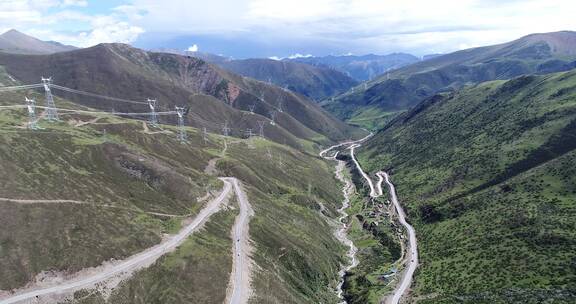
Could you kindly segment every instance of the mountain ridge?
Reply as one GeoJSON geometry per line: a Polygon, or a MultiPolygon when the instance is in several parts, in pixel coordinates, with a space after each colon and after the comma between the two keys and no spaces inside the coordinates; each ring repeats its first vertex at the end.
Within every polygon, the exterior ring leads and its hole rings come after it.
{"type": "MultiPolygon", "coordinates": [[[[214,132],[219,132],[216,125],[222,125],[228,119],[232,128],[248,128],[257,129],[256,119],[270,121],[269,111],[277,111],[277,125],[268,127],[268,135],[280,142],[286,140],[289,144],[298,145],[295,137],[320,140],[323,135],[334,140],[347,137],[355,131],[333,117],[311,101],[300,95],[257,81],[233,74],[196,58],[164,53],[145,52],[125,44],[101,44],[93,47],[69,52],[46,55],[22,55],[0,54],[0,62],[10,74],[26,83],[38,83],[40,76],[53,76],[54,83],[67,87],[121,98],[146,100],[147,96],[157,98],[162,108],[172,110],[175,105],[186,105],[206,123],[212,123],[208,127],[214,132]],[[254,117],[250,117],[248,106],[255,104],[254,117]],[[278,109],[281,101],[284,109],[278,109]]],[[[64,92],[55,91],[55,93],[88,106],[108,110],[114,109],[118,111],[141,111],[147,109],[141,105],[125,104],[84,97],[80,99],[64,92]]],[[[191,118],[192,125],[199,124],[200,120],[191,118]]],[[[239,129],[234,133],[240,135],[239,129]]]]}
{"type": "Polygon", "coordinates": [[[394,70],[379,78],[367,83],[366,88],[359,88],[336,97],[334,101],[328,100],[322,103],[326,108],[341,118],[350,119],[360,114],[367,109],[382,113],[390,113],[405,110],[415,105],[420,101],[439,92],[457,89],[469,84],[473,84],[492,80],[507,79],[526,74],[544,74],[569,70],[576,67],[576,32],[568,31],[528,35],[506,43],[464,50],[436,57],[394,70]]]}
{"type": "Polygon", "coordinates": [[[67,45],[52,41],[43,41],[13,29],[12,29],[0,35],[0,52],[34,55],[46,54],[50,54],[69,51],[77,49],[76,47],[67,45]]]}

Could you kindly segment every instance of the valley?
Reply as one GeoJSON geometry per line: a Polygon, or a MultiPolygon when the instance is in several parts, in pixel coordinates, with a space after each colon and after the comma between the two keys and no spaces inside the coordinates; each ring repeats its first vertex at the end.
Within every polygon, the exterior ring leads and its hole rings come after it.
{"type": "MultiPolygon", "coordinates": [[[[324,156],[332,150],[339,149],[349,150],[350,158],[355,167],[369,187],[369,196],[373,199],[383,196],[382,182],[386,182],[390,190],[390,199],[395,209],[399,222],[406,229],[408,241],[408,244],[402,246],[404,252],[402,253],[403,259],[396,263],[396,267],[406,269],[394,275],[398,277],[394,285],[395,287],[380,301],[384,303],[397,304],[405,296],[412,282],[414,273],[418,264],[418,253],[416,236],[414,228],[406,221],[406,216],[402,207],[398,201],[394,185],[390,181],[388,174],[384,172],[377,172],[378,181],[374,182],[364,171],[355,156],[354,152],[356,148],[361,147],[362,143],[368,140],[374,135],[372,133],[365,137],[356,141],[352,141],[332,146],[320,153],[320,156],[328,159],[337,160],[338,153],[342,150],[337,150],[332,157],[324,156]]],[[[336,176],[344,185],[343,191],[345,198],[342,209],[342,216],[339,220],[345,223],[342,229],[337,232],[340,236],[341,241],[347,244],[350,248],[348,256],[351,260],[350,264],[341,270],[341,275],[345,281],[345,274],[351,271],[359,263],[356,257],[358,250],[346,235],[349,225],[348,215],[345,210],[349,208],[350,197],[354,191],[354,185],[342,173],[343,167],[346,161],[338,160],[338,164],[336,168],[336,176]]],[[[405,237],[403,233],[399,234],[401,241],[405,237]]],[[[390,219],[391,223],[395,220],[390,219]]],[[[339,294],[343,293],[340,289],[339,294]]],[[[376,302],[380,302],[379,298],[376,302]]]]}
{"type": "MultiPolygon", "coordinates": [[[[62,32],[57,36],[37,29],[9,30],[0,35],[0,304],[157,304],[168,303],[285,304],[331,303],[348,304],[562,304],[576,301],[576,32],[555,28],[546,33],[498,30],[471,24],[464,32],[457,26],[442,26],[452,20],[426,20],[433,8],[419,5],[416,26],[403,26],[401,20],[414,9],[413,3],[387,4],[383,11],[378,3],[314,2],[270,11],[266,1],[250,1],[199,13],[196,36],[186,36],[192,30],[148,32],[130,24],[158,11],[136,3],[114,7],[111,15],[98,15],[99,32],[62,32]],[[213,37],[220,27],[201,28],[221,12],[234,25],[223,37],[213,37]],[[273,36],[263,33],[270,21],[282,30],[273,36]],[[119,38],[128,34],[147,38],[145,42],[119,38]],[[234,58],[233,53],[261,55],[234,58]],[[85,44],[68,43],[82,38],[85,44]],[[40,40],[24,33],[40,34],[40,40]]],[[[87,12],[95,7],[93,1],[58,1],[35,7],[39,13],[60,12],[41,22],[50,29],[59,17],[88,23],[87,12]]],[[[198,4],[163,6],[160,10],[176,20],[198,4]]],[[[470,12],[493,12],[518,6],[475,2],[470,12]]],[[[511,20],[533,8],[530,4],[504,19],[511,20]]],[[[14,7],[25,10],[28,4],[0,6],[15,15],[14,7]]],[[[461,3],[449,9],[457,11],[472,4],[461,3]]],[[[553,9],[548,2],[541,15],[553,9]]]]}
{"type": "Polygon", "coordinates": [[[569,218],[573,212],[573,192],[575,184],[571,176],[574,166],[570,164],[574,150],[573,140],[574,100],[573,95],[574,71],[542,76],[524,76],[508,81],[487,82],[453,93],[448,93],[431,98],[396,119],[386,128],[375,134],[358,156],[360,164],[375,175],[383,169],[394,174],[398,193],[407,200],[406,211],[418,234],[420,263],[413,287],[415,295],[427,303],[463,301],[473,303],[477,301],[514,303],[524,301],[535,304],[546,297],[557,303],[569,302],[573,297],[573,273],[569,271],[572,257],[571,226],[569,218]]]}

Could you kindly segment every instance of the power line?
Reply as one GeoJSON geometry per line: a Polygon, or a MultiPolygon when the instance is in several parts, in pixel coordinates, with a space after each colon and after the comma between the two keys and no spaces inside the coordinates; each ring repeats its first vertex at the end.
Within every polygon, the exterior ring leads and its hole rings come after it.
{"type": "Polygon", "coordinates": [[[50,86],[53,88],[72,93],[74,93],[91,97],[95,97],[109,100],[127,103],[143,105],[147,105],[149,103],[145,102],[112,97],[98,94],[69,88],[57,85],[51,84],[50,86]]]}
{"type": "Polygon", "coordinates": [[[40,83],[40,84],[23,85],[19,86],[10,86],[0,87],[0,92],[5,92],[19,90],[31,89],[36,88],[40,88],[44,86],[44,85],[40,83]]]}
{"type": "MultiPolygon", "coordinates": [[[[203,129],[203,137],[206,144],[207,140],[208,127],[215,130],[222,130],[224,137],[228,137],[231,129],[228,126],[228,120],[223,124],[205,120],[199,115],[195,113],[186,113],[185,107],[176,107],[176,111],[171,111],[157,112],[157,108],[158,104],[156,99],[148,99],[144,102],[112,97],[83,91],[52,84],[52,79],[42,77],[42,83],[38,84],[4,87],[0,87],[0,92],[44,87],[46,102],[46,106],[36,106],[35,101],[30,99],[26,98],[26,105],[0,106],[0,110],[4,109],[27,108],[29,117],[28,125],[30,129],[36,128],[37,117],[35,112],[36,108],[45,110],[46,117],[50,120],[58,120],[58,110],[64,114],[75,113],[82,113],[94,115],[101,114],[105,115],[132,116],[149,116],[150,123],[154,126],[158,126],[158,116],[163,115],[172,115],[176,114],[178,117],[178,140],[185,143],[187,136],[184,125],[184,116],[189,115],[194,121],[198,122],[203,129]],[[117,112],[113,109],[112,112],[102,111],[81,110],[61,108],[57,109],[52,95],[51,88],[82,95],[101,98],[109,100],[143,105],[147,104],[151,112],[117,112]]],[[[265,121],[258,121],[259,131],[259,136],[264,137],[264,131],[265,121]]],[[[252,129],[246,129],[245,133],[248,137],[248,144],[252,144],[250,139],[255,135],[252,129]]],[[[270,111],[271,124],[275,125],[275,118],[278,111],[270,111]]],[[[252,114],[256,106],[256,102],[248,107],[252,114]]],[[[261,97],[263,102],[265,92],[261,92],[261,97]]],[[[241,121],[245,120],[246,116],[242,116],[241,121]]],[[[279,105],[281,111],[282,104],[279,105]]],[[[227,144],[225,139],[225,145],[227,144]]]]}

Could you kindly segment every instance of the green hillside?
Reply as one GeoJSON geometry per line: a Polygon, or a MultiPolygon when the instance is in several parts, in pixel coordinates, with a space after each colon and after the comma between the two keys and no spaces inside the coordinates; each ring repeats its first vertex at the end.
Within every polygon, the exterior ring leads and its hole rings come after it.
{"type": "Polygon", "coordinates": [[[421,303],[571,303],[576,300],[576,220],[576,71],[542,76],[525,76],[508,81],[487,82],[452,93],[447,93],[430,98],[397,118],[377,134],[361,149],[360,162],[372,172],[384,169],[391,173],[400,197],[417,232],[421,261],[415,277],[412,299],[421,303]]]}
{"type": "MultiPolygon", "coordinates": [[[[576,33],[568,31],[529,35],[507,43],[463,50],[415,63],[384,74],[378,78],[356,87],[332,100],[326,100],[322,103],[325,108],[339,117],[348,120],[356,120],[366,107],[383,115],[408,109],[425,99],[439,92],[453,91],[467,85],[494,80],[504,80],[528,74],[544,74],[569,70],[576,67],[576,33]]],[[[369,127],[371,124],[362,124],[369,127]]]]}
{"type": "MultiPolygon", "coordinates": [[[[278,87],[228,72],[199,59],[175,54],[147,52],[124,44],[101,44],[94,47],[49,55],[20,55],[0,53],[0,63],[12,77],[26,84],[38,83],[41,76],[53,78],[54,84],[83,91],[138,101],[144,101],[148,98],[158,99],[160,111],[173,110],[176,105],[190,107],[192,115],[188,118],[192,126],[206,127],[213,132],[220,132],[226,120],[237,136],[244,135],[238,130],[251,128],[256,132],[258,119],[270,123],[270,112],[275,112],[276,127],[269,124],[269,138],[279,143],[285,143],[300,149],[300,139],[326,143],[358,135],[361,131],[353,128],[335,118],[312,101],[301,95],[285,91],[278,87]],[[248,112],[251,105],[255,105],[254,114],[248,112]]],[[[128,103],[87,96],[80,96],[54,88],[54,94],[86,106],[107,111],[132,112],[140,112],[148,110],[148,104],[128,103]]],[[[173,119],[162,122],[175,123],[173,119]]]]}
{"type": "MultiPolygon", "coordinates": [[[[61,121],[54,123],[41,121],[39,130],[27,130],[25,109],[4,109],[0,110],[0,184],[0,223],[0,291],[8,291],[23,287],[41,273],[56,274],[71,273],[113,259],[121,259],[158,243],[164,233],[174,233],[189,216],[193,216],[204,204],[207,191],[214,194],[222,187],[216,176],[234,176],[242,181],[255,211],[250,230],[254,248],[254,302],[259,303],[314,303],[335,301],[334,289],[344,249],[333,235],[333,228],[325,217],[335,218],[340,200],[340,187],[333,175],[333,165],[311,154],[260,138],[244,139],[229,137],[227,152],[223,155],[224,136],[209,134],[205,143],[199,130],[188,128],[188,143],[177,142],[174,126],[162,125],[163,132],[154,129],[146,131],[142,121],[123,118],[109,114],[60,113],[61,121]],[[64,202],[40,202],[47,200],[76,200],[82,203],[64,202]],[[215,171],[207,172],[210,160],[215,160],[215,171]],[[41,200],[37,202],[22,203],[13,200],[41,200]],[[322,215],[320,203],[326,208],[322,215]]],[[[194,235],[175,252],[167,255],[120,286],[108,298],[109,303],[189,303],[191,298],[204,299],[202,303],[221,303],[231,268],[230,228],[236,211],[228,209],[216,214],[203,232],[194,235]]],[[[75,294],[78,303],[102,303],[105,299],[96,291],[82,291],[75,294]]],[[[23,104],[24,93],[0,93],[0,106],[23,104]]],[[[57,97],[56,103],[59,108],[94,110],[57,97]]],[[[25,95],[41,101],[43,96],[28,90],[25,95]]],[[[6,85],[11,81],[3,73],[1,80],[6,85]]],[[[317,148],[313,143],[302,141],[304,146],[317,148]]]]}

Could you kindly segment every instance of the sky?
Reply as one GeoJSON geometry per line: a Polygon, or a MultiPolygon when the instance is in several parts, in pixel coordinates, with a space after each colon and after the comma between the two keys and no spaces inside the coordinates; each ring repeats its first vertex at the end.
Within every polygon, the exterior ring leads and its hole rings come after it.
{"type": "Polygon", "coordinates": [[[410,0],[395,1],[385,0],[157,0],[0,0],[0,33],[13,28],[44,40],[52,40],[81,47],[86,47],[105,42],[129,43],[145,49],[158,49],[163,48],[206,52],[238,58],[257,57],[271,57],[282,58],[297,54],[320,56],[331,55],[406,52],[420,56],[428,54],[445,53],[467,48],[506,42],[531,33],[567,30],[576,30],[576,0],[440,0],[432,1],[410,0]]]}

